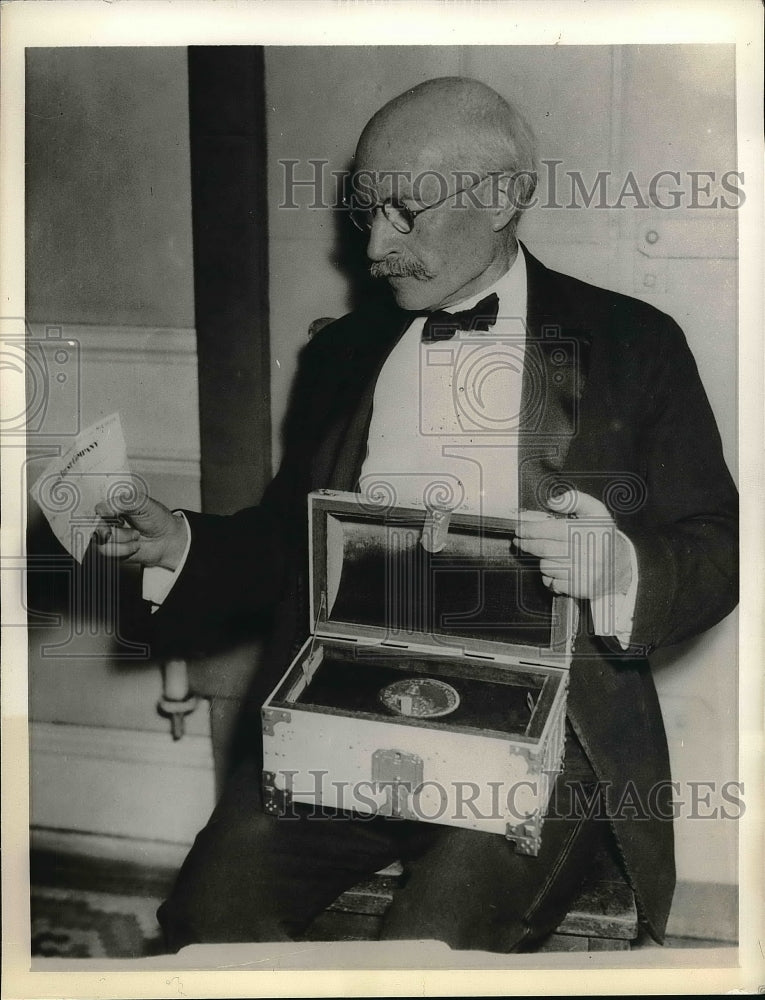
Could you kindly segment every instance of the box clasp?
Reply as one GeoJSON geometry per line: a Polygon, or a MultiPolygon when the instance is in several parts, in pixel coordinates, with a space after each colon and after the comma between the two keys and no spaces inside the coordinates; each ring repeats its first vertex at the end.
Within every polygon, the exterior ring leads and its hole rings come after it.
{"type": "Polygon", "coordinates": [[[541,846],[541,829],[543,820],[540,813],[537,809],[526,821],[519,826],[507,823],[505,835],[506,839],[513,842],[516,853],[537,857],[541,846]]]}
{"type": "Polygon", "coordinates": [[[290,790],[279,788],[276,783],[276,775],[273,771],[263,770],[262,777],[263,803],[266,812],[272,815],[285,815],[291,805],[292,798],[290,790]]]}
{"type": "Polygon", "coordinates": [[[419,818],[411,811],[409,800],[415,789],[421,785],[423,780],[423,759],[417,755],[393,749],[379,749],[372,754],[372,781],[386,789],[387,800],[380,812],[400,818],[413,819],[419,818]]]}
{"type": "Polygon", "coordinates": [[[424,549],[432,554],[442,551],[446,544],[451,514],[451,511],[432,508],[427,508],[421,539],[421,543],[424,549]]]}

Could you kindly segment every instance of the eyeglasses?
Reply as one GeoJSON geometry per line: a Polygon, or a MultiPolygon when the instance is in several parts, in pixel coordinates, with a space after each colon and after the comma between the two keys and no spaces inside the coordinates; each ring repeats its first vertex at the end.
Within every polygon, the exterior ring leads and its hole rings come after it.
{"type": "Polygon", "coordinates": [[[403,234],[410,234],[413,228],[416,218],[423,213],[441,205],[454,196],[477,187],[492,175],[488,174],[480,178],[473,184],[458,189],[436,202],[421,209],[412,209],[402,203],[392,200],[381,202],[365,208],[354,206],[348,201],[343,202],[349,210],[350,218],[355,227],[364,233],[371,230],[377,210],[381,210],[386,218],[397,231],[403,234]]]}

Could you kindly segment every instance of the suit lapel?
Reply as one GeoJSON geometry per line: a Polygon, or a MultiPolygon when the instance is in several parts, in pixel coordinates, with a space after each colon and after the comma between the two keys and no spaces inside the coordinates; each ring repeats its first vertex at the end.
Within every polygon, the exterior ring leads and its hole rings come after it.
{"type": "Polygon", "coordinates": [[[519,442],[519,506],[523,509],[544,509],[551,489],[564,483],[563,471],[570,444],[578,428],[579,404],[587,379],[591,338],[562,288],[557,276],[533,257],[524,246],[527,266],[528,297],[527,308],[527,335],[522,394],[519,442]]]}
{"type": "Polygon", "coordinates": [[[366,455],[367,440],[373,405],[374,393],[379,374],[390,352],[409,325],[412,317],[402,310],[394,309],[358,317],[357,337],[342,360],[343,369],[335,389],[343,398],[323,437],[313,463],[313,488],[327,487],[335,490],[356,491],[362,465],[366,455]]]}

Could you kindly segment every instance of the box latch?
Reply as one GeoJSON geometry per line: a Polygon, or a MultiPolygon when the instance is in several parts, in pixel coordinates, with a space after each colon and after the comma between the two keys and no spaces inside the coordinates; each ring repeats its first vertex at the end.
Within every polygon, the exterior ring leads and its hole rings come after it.
{"type": "Polygon", "coordinates": [[[423,782],[423,759],[417,755],[393,749],[379,749],[372,754],[372,781],[386,791],[386,802],[380,809],[381,813],[401,818],[414,819],[418,818],[410,809],[410,796],[423,782]]]}
{"type": "Polygon", "coordinates": [[[424,549],[430,553],[434,554],[443,550],[447,541],[451,512],[447,510],[429,508],[426,513],[421,539],[421,543],[424,549]]]}

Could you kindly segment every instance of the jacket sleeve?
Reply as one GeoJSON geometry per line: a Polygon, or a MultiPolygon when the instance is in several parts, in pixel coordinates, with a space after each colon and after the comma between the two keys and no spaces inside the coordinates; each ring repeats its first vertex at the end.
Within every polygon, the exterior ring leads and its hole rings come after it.
{"type": "Polygon", "coordinates": [[[645,654],[657,646],[673,644],[710,628],[736,607],[738,599],[738,495],[723,456],[719,433],[693,357],[680,328],[670,320],[658,340],[660,347],[647,371],[647,402],[640,446],[646,492],[645,517],[623,528],[636,547],[639,580],[630,651],[645,654]]]}
{"type": "Polygon", "coordinates": [[[185,511],[191,531],[191,543],[186,563],[168,596],[155,613],[143,619],[154,650],[181,655],[197,655],[223,648],[263,630],[284,591],[290,570],[305,548],[307,535],[307,495],[310,489],[310,458],[319,421],[313,389],[316,368],[310,343],[301,356],[285,424],[285,454],[278,473],[266,490],[259,504],[226,517],[185,511]]]}

